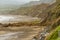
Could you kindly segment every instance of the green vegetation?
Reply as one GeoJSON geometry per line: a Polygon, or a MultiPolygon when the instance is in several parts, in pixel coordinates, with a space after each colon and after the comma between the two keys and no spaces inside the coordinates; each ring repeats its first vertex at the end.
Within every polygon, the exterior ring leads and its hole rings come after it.
{"type": "Polygon", "coordinates": [[[60,40],[59,34],[60,36],[60,34],[57,33],[60,31],[60,26],[58,26],[51,34],[47,39],[50,40],[60,40]]]}

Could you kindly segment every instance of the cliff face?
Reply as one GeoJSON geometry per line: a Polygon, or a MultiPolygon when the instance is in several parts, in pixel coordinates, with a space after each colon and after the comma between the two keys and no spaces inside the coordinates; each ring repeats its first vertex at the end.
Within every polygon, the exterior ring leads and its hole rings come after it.
{"type": "Polygon", "coordinates": [[[50,34],[52,35],[47,36],[46,40],[60,40],[58,37],[58,30],[60,30],[59,26],[60,28],[59,24],[60,26],[60,1],[59,3],[60,0],[56,0],[58,1],[56,3],[55,2],[53,7],[53,5],[49,8],[48,9],[50,10],[46,10],[46,12],[48,15],[45,20],[40,23],[42,24],[40,25],[49,26],[52,28],[49,30],[53,33],[50,34]],[[52,32],[52,31],[53,29],[55,31],[52,32]],[[51,29],[52,29],[52,30],[51,30],[51,29]]]}
{"type": "MultiPolygon", "coordinates": [[[[40,26],[46,26],[46,29],[43,30],[43,32],[41,32],[36,36],[37,39],[39,39],[41,36],[39,36],[39,35],[42,35],[42,37],[47,37],[46,40],[55,40],[55,38],[57,38],[57,36],[58,34],[57,34],[58,32],[54,31],[53,34],[50,36],[50,34],[48,36],[47,35],[46,36],[42,34],[41,33],[46,32],[44,33],[45,34],[45,33],[49,33],[52,32],[52,30],[54,30],[56,28],[60,30],[59,28],[60,27],[59,25],[60,25],[60,3],[59,2],[60,0],[54,3],[55,3],[47,7],[47,9],[44,10],[42,14],[47,14],[42,22],[40,23],[40,26]],[[46,30],[46,31],[44,31],[44,30],[46,30]],[[58,28],[57,27],[58,27],[58,28]],[[48,36],[49,36],[49,37],[48,36]]],[[[41,39],[44,39],[44,38],[41,38],[41,39]]],[[[40,14],[39,14],[40,15],[40,14]]]]}
{"type": "Polygon", "coordinates": [[[11,11],[10,14],[17,15],[24,15],[36,17],[37,16],[38,17],[41,12],[42,14],[42,11],[46,9],[49,5],[50,4],[46,4],[42,3],[44,4],[38,5],[27,7],[23,7],[18,9],[14,11],[11,11]]]}
{"type": "Polygon", "coordinates": [[[60,13],[59,10],[60,12],[60,4],[59,0],[56,0],[58,1],[52,4],[53,5],[46,4],[42,3],[44,4],[34,6],[28,7],[23,7],[14,11],[11,11],[10,14],[17,15],[25,15],[29,16],[38,17],[43,19],[41,23],[39,24],[42,26],[47,26],[51,25],[49,26],[59,25],[60,21],[59,23],[60,19],[60,15],[59,17],[60,13]]]}
{"type": "Polygon", "coordinates": [[[60,0],[56,0],[57,3],[60,3],[60,0]]]}
{"type": "Polygon", "coordinates": [[[60,15],[59,17],[60,13],[60,4],[58,4],[57,2],[53,4],[52,3],[51,7],[49,6],[44,13],[48,14],[48,15],[44,21],[43,20],[42,25],[52,25],[56,22],[60,21],[60,15]]]}

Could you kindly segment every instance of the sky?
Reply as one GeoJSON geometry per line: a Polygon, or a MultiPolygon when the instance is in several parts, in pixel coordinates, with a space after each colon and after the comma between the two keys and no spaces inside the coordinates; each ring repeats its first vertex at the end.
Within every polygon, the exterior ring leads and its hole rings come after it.
{"type": "Polygon", "coordinates": [[[27,3],[31,1],[40,1],[38,0],[0,0],[0,5],[3,4],[22,4],[27,3]]]}
{"type": "Polygon", "coordinates": [[[38,1],[48,3],[54,1],[52,0],[0,0],[0,5],[4,4],[2,5],[9,4],[23,4],[27,3],[31,1],[38,1]]]}

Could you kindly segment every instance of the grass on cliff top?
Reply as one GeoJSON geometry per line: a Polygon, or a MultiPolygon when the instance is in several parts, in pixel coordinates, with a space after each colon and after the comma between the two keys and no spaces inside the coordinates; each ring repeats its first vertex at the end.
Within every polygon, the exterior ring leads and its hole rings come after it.
{"type": "Polygon", "coordinates": [[[60,40],[59,34],[60,36],[60,34],[57,33],[60,32],[60,26],[58,26],[51,34],[48,38],[47,36],[47,40],[60,40]]]}

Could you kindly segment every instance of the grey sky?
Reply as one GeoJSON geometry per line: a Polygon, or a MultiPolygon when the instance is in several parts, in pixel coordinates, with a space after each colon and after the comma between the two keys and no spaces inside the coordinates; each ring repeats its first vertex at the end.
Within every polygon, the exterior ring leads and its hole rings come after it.
{"type": "MultiPolygon", "coordinates": [[[[31,1],[40,1],[38,0],[0,0],[0,5],[4,4],[2,5],[9,4],[22,4],[27,3],[31,1]]],[[[41,2],[45,2],[45,3],[54,1],[52,0],[40,0],[41,2]]]]}
{"type": "MultiPolygon", "coordinates": [[[[22,4],[27,3],[31,1],[33,1],[31,0],[0,0],[0,4],[22,4]]],[[[33,0],[34,1],[39,1],[37,0],[33,0]]]]}

